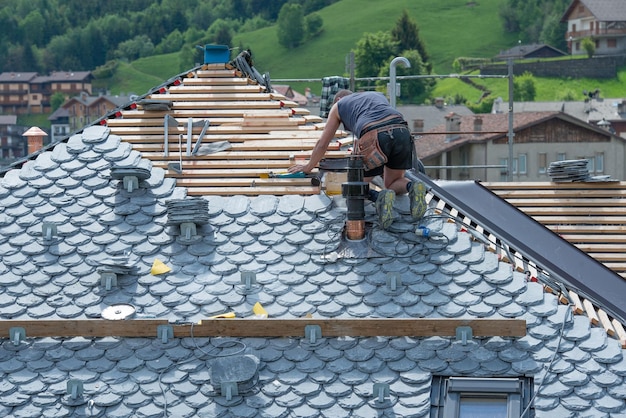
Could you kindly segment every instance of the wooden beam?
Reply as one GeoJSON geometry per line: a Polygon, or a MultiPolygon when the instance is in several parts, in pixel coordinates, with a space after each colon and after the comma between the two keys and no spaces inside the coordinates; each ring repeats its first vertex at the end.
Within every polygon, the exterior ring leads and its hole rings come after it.
{"type": "MultiPolygon", "coordinates": [[[[400,336],[426,337],[431,336],[454,337],[459,326],[471,327],[473,337],[499,336],[504,337],[522,337],[526,335],[526,321],[517,319],[418,319],[410,318],[394,319],[313,319],[309,318],[293,319],[207,319],[193,324],[193,335],[197,337],[305,337],[305,326],[310,325],[320,326],[322,338],[350,336],[355,337],[400,336]]],[[[11,327],[23,327],[27,338],[54,337],[157,337],[157,329],[159,325],[168,325],[168,320],[138,320],[129,319],[123,320],[14,320],[0,321],[0,335],[8,339],[11,327]]],[[[183,338],[191,336],[192,324],[176,324],[172,326],[175,337],[183,338]]]]}

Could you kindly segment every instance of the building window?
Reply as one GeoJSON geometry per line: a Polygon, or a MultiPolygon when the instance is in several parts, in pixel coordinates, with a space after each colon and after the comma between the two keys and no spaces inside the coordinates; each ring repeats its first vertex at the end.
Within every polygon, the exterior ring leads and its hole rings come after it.
{"type": "Polygon", "coordinates": [[[508,159],[506,158],[501,158],[499,161],[499,165],[501,166],[500,171],[500,181],[507,181],[508,177],[508,159]]]}
{"type": "Polygon", "coordinates": [[[547,154],[545,153],[539,153],[538,156],[538,173],[541,174],[545,174],[547,171],[547,154]]]}
{"type": "Polygon", "coordinates": [[[566,159],[566,153],[557,153],[557,156],[556,160],[559,161],[565,161],[566,159]]]}
{"type": "Polygon", "coordinates": [[[595,157],[595,173],[604,173],[604,154],[602,153],[597,153],[595,157]]]}
{"type": "Polygon", "coordinates": [[[529,405],[532,397],[532,380],[528,378],[482,378],[434,376],[431,388],[431,418],[520,418],[523,413],[525,418],[534,417],[534,412],[529,405]]]}
{"type": "Polygon", "coordinates": [[[517,172],[521,175],[526,175],[527,173],[527,155],[525,154],[519,154],[517,160],[517,172]]]}
{"type": "Polygon", "coordinates": [[[610,38],[608,39],[607,40],[607,47],[610,48],[617,48],[617,40],[614,38],[610,38]]]}

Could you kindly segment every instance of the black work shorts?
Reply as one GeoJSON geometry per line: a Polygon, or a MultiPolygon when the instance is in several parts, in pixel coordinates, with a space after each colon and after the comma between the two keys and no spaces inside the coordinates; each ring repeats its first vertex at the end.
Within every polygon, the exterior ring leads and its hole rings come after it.
{"type": "Polygon", "coordinates": [[[371,177],[384,174],[384,166],[394,169],[412,169],[413,141],[408,125],[404,124],[396,124],[388,125],[377,128],[377,136],[380,148],[388,160],[385,164],[370,170],[364,172],[364,177],[371,177]]]}

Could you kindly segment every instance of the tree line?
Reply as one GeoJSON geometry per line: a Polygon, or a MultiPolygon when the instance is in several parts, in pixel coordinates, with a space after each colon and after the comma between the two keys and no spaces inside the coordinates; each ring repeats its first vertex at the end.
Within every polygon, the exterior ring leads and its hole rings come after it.
{"type": "MultiPolygon", "coordinates": [[[[0,63],[0,71],[30,71],[42,73],[65,70],[92,70],[112,60],[134,60],[141,57],[180,51],[185,46],[196,54],[201,54],[193,47],[212,43],[230,45],[233,34],[259,29],[276,23],[282,7],[286,4],[297,4],[304,17],[338,0],[184,0],[118,0],[96,1],[74,0],[0,0],[0,56],[5,57],[0,63]]],[[[313,33],[321,29],[320,21],[314,18],[306,23],[313,33]]],[[[187,57],[189,66],[202,59],[200,55],[192,56],[187,57]]]]}

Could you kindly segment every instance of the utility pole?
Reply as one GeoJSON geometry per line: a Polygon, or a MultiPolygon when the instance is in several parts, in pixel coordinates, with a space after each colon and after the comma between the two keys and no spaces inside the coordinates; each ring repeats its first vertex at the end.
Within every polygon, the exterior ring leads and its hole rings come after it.
{"type": "Polygon", "coordinates": [[[514,139],[513,124],[514,119],[513,110],[513,94],[514,90],[513,61],[510,57],[508,60],[508,77],[509,99],[508,127],[508,148],[509,153],[507,173],[507,179],[510,183],[513,178],[513,143],[514,139]]]}
{"type": "Polygon", "coordinates": [[[354,92],[355,90],[355,59],[354,52],[351,51],[346,57],[346,71],[349,75],[349,82],[350,90],[354,92]]]}

